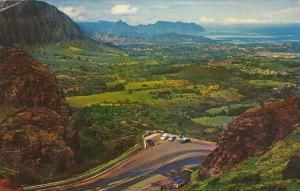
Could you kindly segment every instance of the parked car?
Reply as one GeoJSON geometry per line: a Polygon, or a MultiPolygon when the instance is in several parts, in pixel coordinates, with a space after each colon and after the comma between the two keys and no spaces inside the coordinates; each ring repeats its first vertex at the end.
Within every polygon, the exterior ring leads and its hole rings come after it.
{"type": "Polygon", "coordinates": [[[152,135],[150,134],[154,134],[150,131],[146,131],[145,134],[147,136],[152,135]]]}
{"type": "Polygon", "coordinates": [[[174,141],[176,138],[176,136],[174,135],[170,135],[168,139],[168,141],[174,141]]]}
{"type": "Polygon", "coordinates": [[[185,137],[181,138],[179,141],[181,144],[191,142],[191,140],[189,138],[185,137]]]}
{"type": "Polygon", "coordinates": [[[183,179],[176,179],[178,180],[174,180],[174,186],[175,188],[179,188],[186,184],[188,184],[186,183],[188,182],[183,179]]]}
{"type": "Polygon", "coordinates": [[[171,177],[172,183],[173,181],[173,185],[175,188],[179,188],[188,183],[186,179],[179,175],[178,175],[171,177]]]}
{"type": "Polygon", "coordinates": [[[147,139],[146,141],[147,145],[152,146],[154,146],[155,145],[153,140],[151,139],[147,139]]]}
{"type": "Polygon", "coordinates": [[[161,136],[160,140],[161,139],[163,141],[167,140],[169,137],[169,135],[165,133],[161,136]]]}
{"type": "Polygon", "coordinates": [[[164,131],[162,130],[158,130],[158,132],[164,134],[164,131]]]}

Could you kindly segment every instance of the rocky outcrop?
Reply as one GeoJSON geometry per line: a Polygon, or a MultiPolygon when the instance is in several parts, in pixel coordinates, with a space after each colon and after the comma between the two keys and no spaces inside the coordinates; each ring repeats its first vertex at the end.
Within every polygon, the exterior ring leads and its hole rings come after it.
{"type": "Polygon", "coordinates": [[[217,147],[208,157],[203,163],[200,175],[205,177],[218,174],[220,171],[229,169],[246,158],[254,156],[260,155],[267,151],[269,147],[286,136],[295,129],[295,124],[299,121],[300,111],[300,96],[295,96],[282,101],[277,101],[271,102],[260,108],[251,109],[242,114],[229,124],[225,128],[217,147]]]}
{"type": "Polygon", "coordinates": [[[0,49],[0,155],[11,165],[15,168],[25,169],[30,173],[37,174],[42,177],[48,177],[57,175],[72,164],[77,146],[77,134],[68,105],[54,75],[50,73],[46,67],[36,61],[29,55],[23,51],[18,49],[0,49]]]}
{"type": "Polygon", "coordinates": [[[0,191],[23,191],[23,189],[19,186],[18,186],[11,181],[12,180],[6,179],[0,179],[0,191]]]}
{"type": "MultiPolygon", "coordinates": [[[[32,0],[28,0],[20,3],[15,6],[0,12],[0,46],[8,47],[15,46],[19,46],[25,44],[30,44],[56,42],[67,40],[81,39],[84,38],[84,34],[78,25],[73,22],[69,17],[60,11],[55,7],[48,4],[44,2],[32,0]]],[[[14,1],[7,1],[12,4],[14,1]]]]}
{"type": "Polygon", "coordinates": [[[47,67],[36,61],[31,56],[20,49],[0,49],[0,105],[8,105],[16,107],[46,107],[56,111],[60,113],[64,113],[69,116],[69,109],[67,105],[62,91],[58,85],[56,78],[53,74],[49,72],[47,67]]]}

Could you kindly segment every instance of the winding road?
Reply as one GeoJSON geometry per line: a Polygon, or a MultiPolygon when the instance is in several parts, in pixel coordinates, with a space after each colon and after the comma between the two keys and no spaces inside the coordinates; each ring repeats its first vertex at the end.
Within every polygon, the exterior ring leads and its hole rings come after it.
{"type": "Polygon", "coordinates": [[[178,140],[172,141],[160,141],[160,135],[150,137],[155,142],[155,146],[150,146],[146,149],[140,151],[123,160],[117,164],[103,172],[79,181],[75,181],[71,183],[51,187],[36,189],[33,190],[54,191],[119,191],[123,190],[128,191],[156,191],[155,186],[158,182],[163,181],[168,179],[171,170],[175,169],[177,170],[187,165],[197,165],[201,164],[203,157],[209,154],[215,147],[215,143],[212,142],[194,139],[188,143],[180,144],[178,140]]]}
{"type": "Polygon", "coordinates": [[[87,191],[105,190],[109,191],[132,190],[148,190],[157,182],[167,178],[171,170],[175,169],[179,169],[186,165],[199,164],[202,162],[204,156],[208,154],[215,148],[215,144],[207,141],[194,140],[189,143],[181,144],[176,140],[172,142],[168,141],[163,141],[155,140],[155,146],[151,146],[130,157],[117,166],[106,173],[93,179],[74,185],[67,186],[58,190],[87,191]]]}

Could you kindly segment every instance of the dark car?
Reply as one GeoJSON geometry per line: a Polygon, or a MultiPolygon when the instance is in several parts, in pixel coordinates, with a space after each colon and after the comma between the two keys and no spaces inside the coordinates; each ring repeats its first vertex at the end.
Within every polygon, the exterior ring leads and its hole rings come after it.
{"type": "Polygon", "coordinates": [[[149,139],[146,140],[147,145],[152,146],[154,146],[155,145],[153,140],[149,139]]]}
{"type": "Polygon", "coordinates": [[[187,180],[186,182],[184,179],[181,179],[174,181],[174,186],[175,188],[179,188],[186,184],[187,184],[187,180]]]}
{"type": "Polygon", "coordinates": [[[176,176],[171,177],[172,182],[173,180],[173,185],[175,188],[179,188],[188,183],[186,179],[183,177],[179,175],[174,175],[176,176]]]}

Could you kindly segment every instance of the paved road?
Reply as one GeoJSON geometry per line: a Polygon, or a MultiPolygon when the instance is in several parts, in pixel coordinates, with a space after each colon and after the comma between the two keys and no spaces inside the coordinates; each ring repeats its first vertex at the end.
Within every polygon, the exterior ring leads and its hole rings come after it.
{"type": "Polygon", "coordinates": [[[172,169],[179,169],[186,165],[195,164],[201,164],[203,156],[211,152],[215,148],[213,143],[197,141],[197,143],[193,142],[190,143],[180,144],[177,140],[173,142],[166,141],[162,142],[161,141],[157,142],[155,146],[146,149],[127,159],[121,164],[105,174],[87,182],[80,183],[74,186],[62,189],[63,190],[81,191],[92,190],[103,190],[113,191],[128,190],[137,184],[148,187],[145,184],[149,184],[149,178],[159,175],[162,177],[167,177],[169,173],[172,169]],[[144,180],[146,183],[141,184],[144,180]]]}

